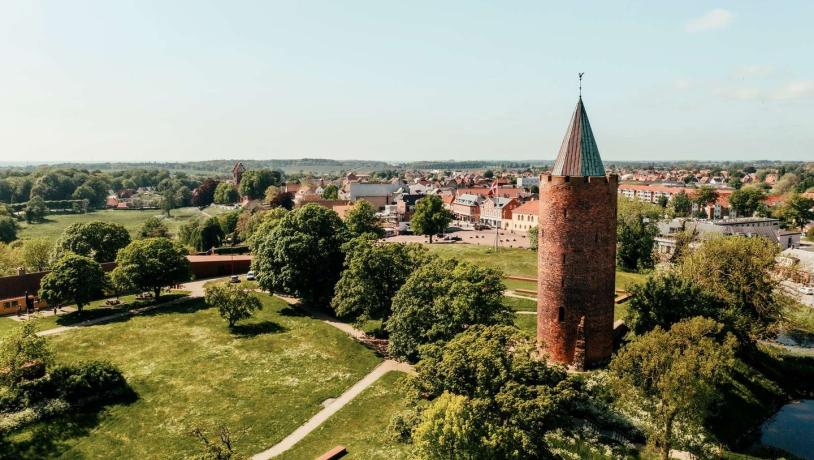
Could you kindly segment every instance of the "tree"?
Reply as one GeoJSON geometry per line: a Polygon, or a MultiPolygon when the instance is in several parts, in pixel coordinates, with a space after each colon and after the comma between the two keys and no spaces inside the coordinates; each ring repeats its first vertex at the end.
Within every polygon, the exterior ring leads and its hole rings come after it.
{"type": "Polygon", "coordinates": [[[17,223],[15,219],[11,217],[5,216],[0,216],[0,242],[7,243],[14,241],[17,237],[17,223]]]}
{"type": "Polygon", "coordinates": [[[230,328],[234,326],[238,321],[251,317],[254,311],[262,309],[262,304],[255,294],[250,290],[231,283],[220,283],[207,288],[205,292],[205,300],[208,305],[213,306],[217,306],[221,317],[227,320],[230,328]]]}
{"type": "Polygon", "coordinates": [[[537,225],[535,225],[528,229],[528,236],[530,248],[531,250],[536,251],[538,250],[539,229],[537,225]]]}
{"type": "Polygon", "coordinates": [[[814,219],[814,199],[807,198],[797,193],[789,193],[775,211],[775,216],[779,218],[789,227],[794,227],[802,230],[806,224],[814,219]]]}
{"type": "Polygon", "coordinates": [[[290,192],[281,192],[274,195],[268,202],[268,203],[271,208],[282,208],[287,210],[291,210],[294,206],[294,195],[290,192]]]}
{"type": "Polygon", "coordinates": [[[727,236],[707,240],[702,245],[686,255],[676,267],[678,274],[703,289],[705,293],[717,299],[724,306],[716,310],[714,318],[725,325],[744,341],[752,341],[766,336],[779,316],[779,304],[776,293],[778,282],[772,275],[776,257],[779,252],[779,246],[765,238],[755,238],[743,236],[727,236]]]}
{"type": "Polygon", "coordinates": [[[660,195],[658,198],[658,205],[663,208],[666,208],[669,202],[669,198],[665,195],[660,195]]]}
{"type": "Polygon", "coordinates": [[[119,250],[130,243],[130,234],[122,225],[118,224],[99,221],[84,223],[75,223],[66,228],[56,243],[54,250],[54,260],[66,252],[70,252],[90,257],[100,263],[114,261],[119,250]]]}
{"type": "Polygon", "coordinates": [[[45,337],[38,336],[36,327],[33,321],[27,321],[0,341],[0,384],[13,388],[26,378],[33,368],[44,369],[53,362],[53,352],[45,337]]]}
{"type": "Polygon", "coordinates": [[[201,224],[198,236],[199,238],[195,245],[199,251],[208,251],[209,249],[221,246],[223,240],[225,236],[223,229],[219,220],[217,217],[209,217],[201,224]]]}
{"type": "Polygon", "coordinates": [[[427,258],[427,249],[418,244],[378,244],[367,235],[352,240],[345,245],[345,257],[344,268],[336,285],[331,305],[338,316],[362,320],[371,319],[381,319],[386,321],[390,316],[393,297],[413,271],[422,265],[427,258]]]}
{"type": "Polygon", "coordinates": [[[191,434],[201,443],[203,453],[200,458],[202,460],[230,460],[234,454],[234,442],[230,431],[226,426],[221,424],[217,428],[217,441],[211,441],[200,426],[193,429],[191,434]]]}
{"type": "Polygon", "coordinates": [[[411,228],[416,234],[429,235],[430,243],[432,243],[433,235],[444,232],[453,218],[452,214],[449,210],[445,209],[441,197],[437,195],[429,195],[416,202],[415,210],[411,222],[411,228]]]}
{"type": "Polygon", "coordinates": [[[491,169],[487,169],[484,173],[484,178],[490,179],[494,177],[494,173],[491,169]]]}
{"type": "Polygon", "coordinates": [[[161,209],[165,212],[167,217],[171,217],[171,210],[174,209],[178,206],[177,199],[176,190],[171,188],[167,188],[162,194],[161,201],[161,209]]]}
{"type": "Polygon", "coordinates": [[[674,215],[681,217],[685,217],[689,216],[692,208],[692,201],[686,192],[682,191],[672,196],[671,205],[674,211],[674,215]]]}
{"type": "Polygon", "coordinates": [[[327,306],[340,275],[344,257],[341,247],[347,241],[347,229],[337,214],[316,204],[308,204],[298,209],[288,213],[267,233],[257,235],[254,247],[255,254],[252,267],[257,274],[257,280],[261,287],[271,292],[277,292],[300,297],[306,302],[316,305],[327,306]]]}
{"type": "Polygon", "coordinates": [[[25,208],[25,218],[28,223],[37,223],[43,221],[48,211],[47,205],[42,197],[38,196],[33,196],[28,202],[25,208]]]}
{"type": "Polygon", "coordinates": [[[772,194],[779,195],[785,194],[794,190],[795,186],[800,182],[800,178],[797,174],[791,173],[785,173],[779,178],[772,189],[772,194]]]}
{"type": "Polygon", "coordinates": [[[192,191],[191,198],[192,206],[203,207],[211,205],[214,201],[215,191],[219,184],[219,182],[212,178],[206,178],[199,186],[192,191]]]}
{"type": "Polygon", "coordinates": [[[46,270],[49,264],[49,259],[53,246],[49,238],[35,238],[25,241],[22,247],[22,258],[25,265],[29,270],[39,272],[46,270]]]}
{"type": "Polygon", "coordinates": [[[89,206],[95,208],[102,206],[98,203],[96,193],[93,188],[87,185],[81,185],[75,190],[71,196],[72,199],[77,200],[86,200],[89,206]]]}
{"type": "Polygon", "coordinates": [[[232,204],[236,203],[240,198],[239,192],[236,187],[232,183],[228,182],[220,182],[217,187],[214,193],[214,202],[218,204],[224,204],[222,205],[232,204]]]}
{"type": "Polygon", "coordinates": [[[264,201],[267,203],[271,203],[275,198],[281,191],[279,187],[277,186],[272,185],[268,187],[267,188],[264,193],[264,201]]]}
{"type": "Polygon", "coordinates": [[[88,257],[69,253],[54,263],[50,272],[42,278],[39,296],[50,306],[55,307],[70,303],[75,303],[79,312],[92,300],[99,297],[102,293],[106,283],[105,274],[99,263],[88,257]]]}
{"type": "Polygon", "coordinates": [[[252,199],[258,199],[263,198],[266,191],[269,186],[278,186],[282,180],[282,176],[280,172],[267,169],[261,169],[259,170],[251,170],[244,172],[241,178],[239,186],[239,191],[240,195],[252,199]]]}
{"type": "Polygon", "coordinates": [[[226,212],[217,216],[219,224],[225,237],[229,238],[234,245],[237,241],[236,227],[241,214],[240,210],[235,210],[233,211],[226,212]]]}
{"type": "Polygon", "coordinates": [[[352,235],[359,236],[368,233],[372,234],[379,238],[385,237],[385,232],[381,225],[380,219],[376,214],[375,208],[367,201],[363,199],[357,201],[348,211],[345,217],[345,224],[352,235]]]}
{"type": "Polygon", "coordinates": [[[328,200],[338,200],[338,188],[335,184],[330,184],[325,186],[323,190],[322,198],[328,200]]]}
{"type": "Polygon", "coordinates": [[[472,264],[449,259],[435,258],[414,271],[392,299],[392,314],[386,325],[386,329],[389,334],[389,353],[415,362],[420,356],[419,345],[448,340],[474,324],[511,324],[511,313],[502,303],[505,288],[499,271],[492,268],[476,266],[472,264]]]}
{"type": "Polygon", "coordinates": [[[702,209],[708,206],[713,204],[717,201],[718,197],[718,193],[716,189],[710,186],[704,185],[697,188],[696,192],[695,201],[698,206],[702,209]]]}
{"type": "Polygon", "coordinates": [[[655,238],[658,234],[657,222],[664,210],[657,205],[636,200],[620,199],[618,203],[617,224],[617,264],[625,270],[636,270],[652,267],[654,262],[653,257],[653,248],[655,244],[655,238]]]}
{"type": "Polygon", "coordinates": [[[183,246],[166,238],[150,238],[131,242],[127,247],[120,251],[116,259],[117,266],[112,273],[112,278],[121,291],[132,289],[143,291],[152,291],[157,301],[160,296],[160,292],[163,287],[185,282],[190,279],[190,264],[183,246]]]}
{"type": "Polygon", "coordinates": [[[630,289],[631,296],[628,306],[628,313],[624,323],[637,335],[641,335],[657,327],[668,329],[674,324],[682,320],[697,316],[716,317],[718,309],[722,308],[720,300],[708,294],[699,286],[691,280],[670,271],[668,272],[651,274],[644,283],[633,285],[630,289]]]}
{"type": "Polygon", "coordinates": [[[287,214],[287,210],[283,208],[274,208],[267,211],[259,211],[252,213],[242,212],[235,227],[240,239],[248,242],[250,246],[253,246],[255,234],[265,234],[271,231],[274,225],[287,214]]]}
{"type": "Polygon", "coordinates": [[[550,366],[538,352],[535,340],[512,326],[490,326],[474,325],[448,342],[425,346],[422,360],[416,366],[417,376],[411,382],[418,394],[432,401],[413,429],[412,437],[421,458],[553,458],[546,440],[546,433],[551,430],[570,427],[575,403],[578,397],[575,383],[560,366],[550,366]]]}
{"type": "Polygon", "coordinates": [[[710,405],[717,395],[716,385],[727,373],[733,362],[736,340],[734,336],[722,333],[723,326],[709,319],[699,317],[677,323],[667,332],[659,327],[629,343],[615,356],[610,365],[612,384],[620,406],[636,414],[646,413],[651,422],[646,424],[649,442],[660,448],[660,459],[669,459],[669,453],[677,440],[676,426],[680,425],[686,430],[701,430],[710,405]]]}
{"type": "Polygon", "coordinates": [[[170,238],[171,235],[167,226],[162,220],[154,216],[150,216],[143,224],[138,234],[139,238],[152,238],[159,237],[170,238]]]}
{"type": "Polygon", "coordinates": [[[744,216],[749,217],[754,215],[766,198],[766,194],[762,189],[752,186],[747,186],[734,191],[729,197],[729,202],[733,210],[740,216],[744,216]]]}

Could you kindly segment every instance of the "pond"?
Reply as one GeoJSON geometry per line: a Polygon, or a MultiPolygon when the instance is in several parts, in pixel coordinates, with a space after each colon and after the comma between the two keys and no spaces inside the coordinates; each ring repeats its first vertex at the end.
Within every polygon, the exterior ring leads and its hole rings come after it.
{"type": "Polygon", "coordinates": [[[775,339],[776,342],[784,345],[805,348],[814,348],[814,334],[796,330],[781,330],[775,339]]]}
{"type": "Polygon", "coordinates": [[[809,399],[791,402],[785,405],[773,416],[762,425],[760,441],[762,445],[777,447],[802,458],[814,460],[814,400],[809,399]]]}

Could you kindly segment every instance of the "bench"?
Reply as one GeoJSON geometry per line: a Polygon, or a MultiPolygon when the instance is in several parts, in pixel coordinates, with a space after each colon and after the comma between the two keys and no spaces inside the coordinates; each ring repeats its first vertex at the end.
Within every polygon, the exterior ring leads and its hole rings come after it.
{"type": "Polygon", "coordinates": [[[333,460],[341,458],[347,454],[347,450],[345,446],[339,445],[326,452],[317,458],[317,460],[333,460]]]}

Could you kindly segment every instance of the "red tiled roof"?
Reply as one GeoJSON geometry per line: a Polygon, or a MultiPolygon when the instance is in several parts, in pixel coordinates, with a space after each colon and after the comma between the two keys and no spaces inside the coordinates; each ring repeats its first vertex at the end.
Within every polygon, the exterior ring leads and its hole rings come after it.
{"type": "Polygon", "coordinates": [[[540,208],[540,204],[539,200],[533,200],[527,202],[516,208],[511,212],[514,214],[520,214],[539,215],[540,208]]]}

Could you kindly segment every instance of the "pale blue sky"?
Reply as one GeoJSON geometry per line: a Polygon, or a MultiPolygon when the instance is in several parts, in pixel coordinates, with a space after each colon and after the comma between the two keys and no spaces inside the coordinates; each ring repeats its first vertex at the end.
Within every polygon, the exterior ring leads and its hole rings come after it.
{"type": "Polygon", "coordinates": [[[814,159],[814,1],[669,2],[413,1],[151,1],[0,1],[0,161],[149,161],[233,158],[290,158],[311,157],[403,161],[427,159],[553,159],[577,98],[577,72],[585,71],[584,100],[604,160],[689,159],[814,159]]]}

